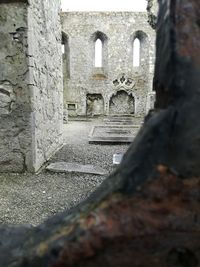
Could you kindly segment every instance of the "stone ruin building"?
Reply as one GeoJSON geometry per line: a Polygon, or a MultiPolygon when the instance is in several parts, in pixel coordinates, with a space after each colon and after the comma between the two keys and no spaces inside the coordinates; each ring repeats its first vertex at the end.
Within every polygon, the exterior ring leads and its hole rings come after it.
{"type": "Polygon", "coordinates": [[[102,115],[123,115],[132,114],[136,116],[144,116],[148,110],[152,107],[152,99],[154,96],[152,92],[152,82],[154,66],[155,50],[155,32],[149,24],[147,12],[67,12],[61,14],[62,28],[63,60],[64,86],[64,108],[68,110],[69,116],[102,115]]]}
{"type": "Polygon", "coordinates": [[[62,13],[60,18],[60,1],[56,0],[47,1],[35,0],[0,0],[0,7],[0,112],[0,172],[35,172],[62,146],[63,104],[64,99],[64,108],[68,110],[69,115],[97,115],[120,114],[133,114],[139,116],[144,115],[151,105],[152,91],[152,82],[154,62],[154,49],[155,35],[154,31],[148,23],[148,13],[121,12],[99,13],[100,12],[88,13],[75,12],[67,13],[62,13]],[[140,54],[139,63],[134,66],[133,61],[133,48],[136,39],[139,44],[140,54]],[[101,46],[101,62],[95,66],[95,45],[98,41],[101,46]],[[63,75],[64,77],[64,98],[63,96],[63,75]]]}
{"type": "MultiPolygon", "coordinates": [[[[139,134],[132,144],[118,169],[108,177],[94,193],[85,201],[75,208],[53,217],[37,227],[4,225],[0,225],[0,266],[7,267],[103,267],[129,267],[148,266],[161,267],[200,267],[200,148],[199,144],[200,130],[199,122],[200,110],[200,26],[199,20],[200,0],[161,0],[159,9],[156,48],[156,59],[154,81],[154,87],[156,94],[155,110],[149,114],[142,127],[139,134]]],[[[48,114],[48,123],[53,116],[49,111],[53,105],[47,90],[42,97],[49,100],[47,107],[40,110],[37,105],[39,90],[42,79],[38,76],[33,86],[26,83],[30,81],[31,73],[40,73],[41,66],[45,66],[43,70],[51,83],[50,64],[53,59],[53,55],[51,43],[43,50],[42,44],[51,39],[45,31],[45,20],[51,20],[51,24],[53,30],[53,11],[50,18],[44,11],[41,17],[39,12],[44,8],[57,7],[57,3],[52,0],[35,1],[39,6],[35,6],[31,0],[27,13],[27,7],[25,3],[12,4],[8,7],[0,4],[0,22],[1,35],[0,56],[3,63],[1,67],[1,137],[6,134],[5,144],[1,139],[1,157],[17,151],[18,146],[23,153],[24,147],[42,139],[51,147],[51,143],[47,137],[38,135],[36,129],[42,127],[45,122],[38,121],[39,114],[48,114]],[[38,26],[33,51],[27,55],[27,49],[33,41],[30,32],[34,32],[32,26],[33,21],[38,26]],[[22,68],[31,56],[33,64],[26,64],[27,68],[22,68]],[[31,16],[31,22],[27,32],[27,17],[31,16]],[[14,73],[11,62],[17,67],[14,73]],[[15,23],[15,19],[18,16],[19,25],[15,23]],[[11,26],[13,21],[17,28],[11,26]],[[2,66],[7,66],[7,71],[2,66]],[[5,55],[6,50],[9,54],[5,55]]],[[[149,21],[154,27],[154,14],[150,12],[149,21]]],[[[61,48],[59,36],[54,42],[61,48]]],[[[56,81],[61,82],[61,77],[60,71],[56,81]]],[[[9,156],[3,164],[9,164],[9,156]]],[[[37,147],[32,145],[34,154],[37,147]]],[[[62,111],[62,98],[60,101],[62,111]]],[[[52,135],[51,142],[56,133],[52,135]]]]}

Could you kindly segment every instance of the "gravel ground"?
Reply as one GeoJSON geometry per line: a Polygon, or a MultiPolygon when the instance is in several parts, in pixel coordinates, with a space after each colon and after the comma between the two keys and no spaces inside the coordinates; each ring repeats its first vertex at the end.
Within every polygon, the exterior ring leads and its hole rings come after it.
{"type": "MultiPolygon", "coordinates": [[[[97,175],[72,173],[66,174],[50,173],[44,169],[38,174],[0,174],[0,224],[26,224],[37,225],[44,221],[47,218],[57,213],[70,208],[77,204],[87,197],[98,186],[99,186],[106,177],[97,175]]],[[[64,125],[64,147],[49,161],[52,162],[61,161],[74,162],[84,164],[92,164],[106,169],[108,173],[112,172],[114,168],[112,162],[113,154],[119,152],[125,152],[129,146],[125,145],[100,145],[88,144],[88,135],[93,125],[102,124],[102,121],[93,119],[89,121],[71,121],[67,124],[64,125]]]]}

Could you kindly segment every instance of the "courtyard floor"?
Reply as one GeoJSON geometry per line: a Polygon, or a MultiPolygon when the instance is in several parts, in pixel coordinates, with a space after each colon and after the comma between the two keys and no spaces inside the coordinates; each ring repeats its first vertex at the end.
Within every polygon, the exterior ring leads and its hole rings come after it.
{"type": "MultiPolygon", "coordinates": [[[[71,208],[83,200],[94,191],[97,186],[99,186],[106,177],[102,176],[89,174],[71,173],[61,174],[63,173],[51,173],[43,169],[37,174],[0,174],[0,224],[30,224],[35,226],[39,224],[49,217],[64,210],[71,208]]],[[[64,146],[49,162],[63,161],[75,163],[88,164],[104,168],[110,174],[116,167],[113,166],[113,154],[118,153],[124,153],[127,149],[129,145],[97,145],[88,143],[88,135],[94,125],[102,124],[102,120],[93,119],[86,121],[69,121],[68,124],[64,124],[64,146]]]]}

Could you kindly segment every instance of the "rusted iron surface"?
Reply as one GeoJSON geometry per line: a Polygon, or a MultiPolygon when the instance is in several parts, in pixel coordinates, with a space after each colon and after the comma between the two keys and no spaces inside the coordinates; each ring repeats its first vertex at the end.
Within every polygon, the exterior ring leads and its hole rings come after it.
{"type": "Polygon", "coordinates": [[[60,253],[58,260],[52,265],[53,267],[68,266],[102,266],[102,262],[111,266],[122,266],[128,264],[128,266],[150,266],[150,261],[155,266],[169,266],[167,260],[171,251],[182,249],[186,251],[191,251],[193,260],[200,263],[200,241],[197,239],[200,238],[200,207],[199,203],[200,197],[200,179],[192,179],[183,181],[175,176],[166,174],[157,180],[146,183],[140,195],[128,198],[120,195],[115,195],[105,201],[95,210],[79,220],[79,224],[75,230],[82,233],[78,239],[71,242],[66,243],[60,253]],[[154,255],[159,251],[159,255],[154,255]],[[143,258],[146,251],[145,259],[143,258]]]}
{"type": "Polygon", "coordinates": [[[162,1],[160,8],[160,14],[157,27],[157,54],[155,71],[154,88],[157,94],[156,101],[156,108],[165,108],[170,105],[174,105],[176,100],[182,100],[187,97],[193,97],[191,91],[198,91],[200,67],[200,2],[196,0],[181,0],[183,1],[176,0],[171,1],[162,1]]]}
{"type": "Polygon", "coordinates": [[[200,1],[197,1],[193,0],[189,2],[187,0],[183,0],[181,1],[177,1],[175,7],[175,14],[176,14],[175,18],[176,22],[175,21],[176,26],[175,30],[176,30],[177,47],[176,47],[178,55],[181,57],[183,57],[187,60],[192,61],[199,69],[200,63],[200,53],[199,55],[200,47],[200,39],[199,41],[200,33],[200,1]]]}
{"type": "Polygon", "coordinates": [[[200,178],[181,179],[173,174],[164,166],[157,166],[159,174],[159,178],[146,182],[132,197],[117,193],[110,196],[104,200],[86,214],[80,214],[73,225],[65,226],[67,225],[60,226],[59,230],[54,233],[48,238],[39,243],[36,247],[32,247],[31,252],[20,266],[46,266],[57,267],[80,266],[114,266],[170,266],[198,266],[196,263],[200,263],[200,178]],[[195,265],[172,265],[179,261],[181,257],[186,257],[188,261],[195,261],[195,265]]]}

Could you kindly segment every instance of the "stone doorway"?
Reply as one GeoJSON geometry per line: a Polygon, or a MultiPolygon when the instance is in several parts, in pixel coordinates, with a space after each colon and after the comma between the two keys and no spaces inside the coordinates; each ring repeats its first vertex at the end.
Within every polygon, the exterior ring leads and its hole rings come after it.
{"type": "Polygon", "coordinates": [[[96,116],[103,115],[104,113],[104,102],[103,98],[101,94],[87,94],[86,99],[86,115],[89,116],[96,116]]]}
{"type": "Polygon", "coordinates": [[[134,97],[130,94],[129,95],[126,91],[120,90],[110,98],[109,105],[109,114],[114,115],[119,115],[134,114],[135,112],[135,101],[134,97]]]}

